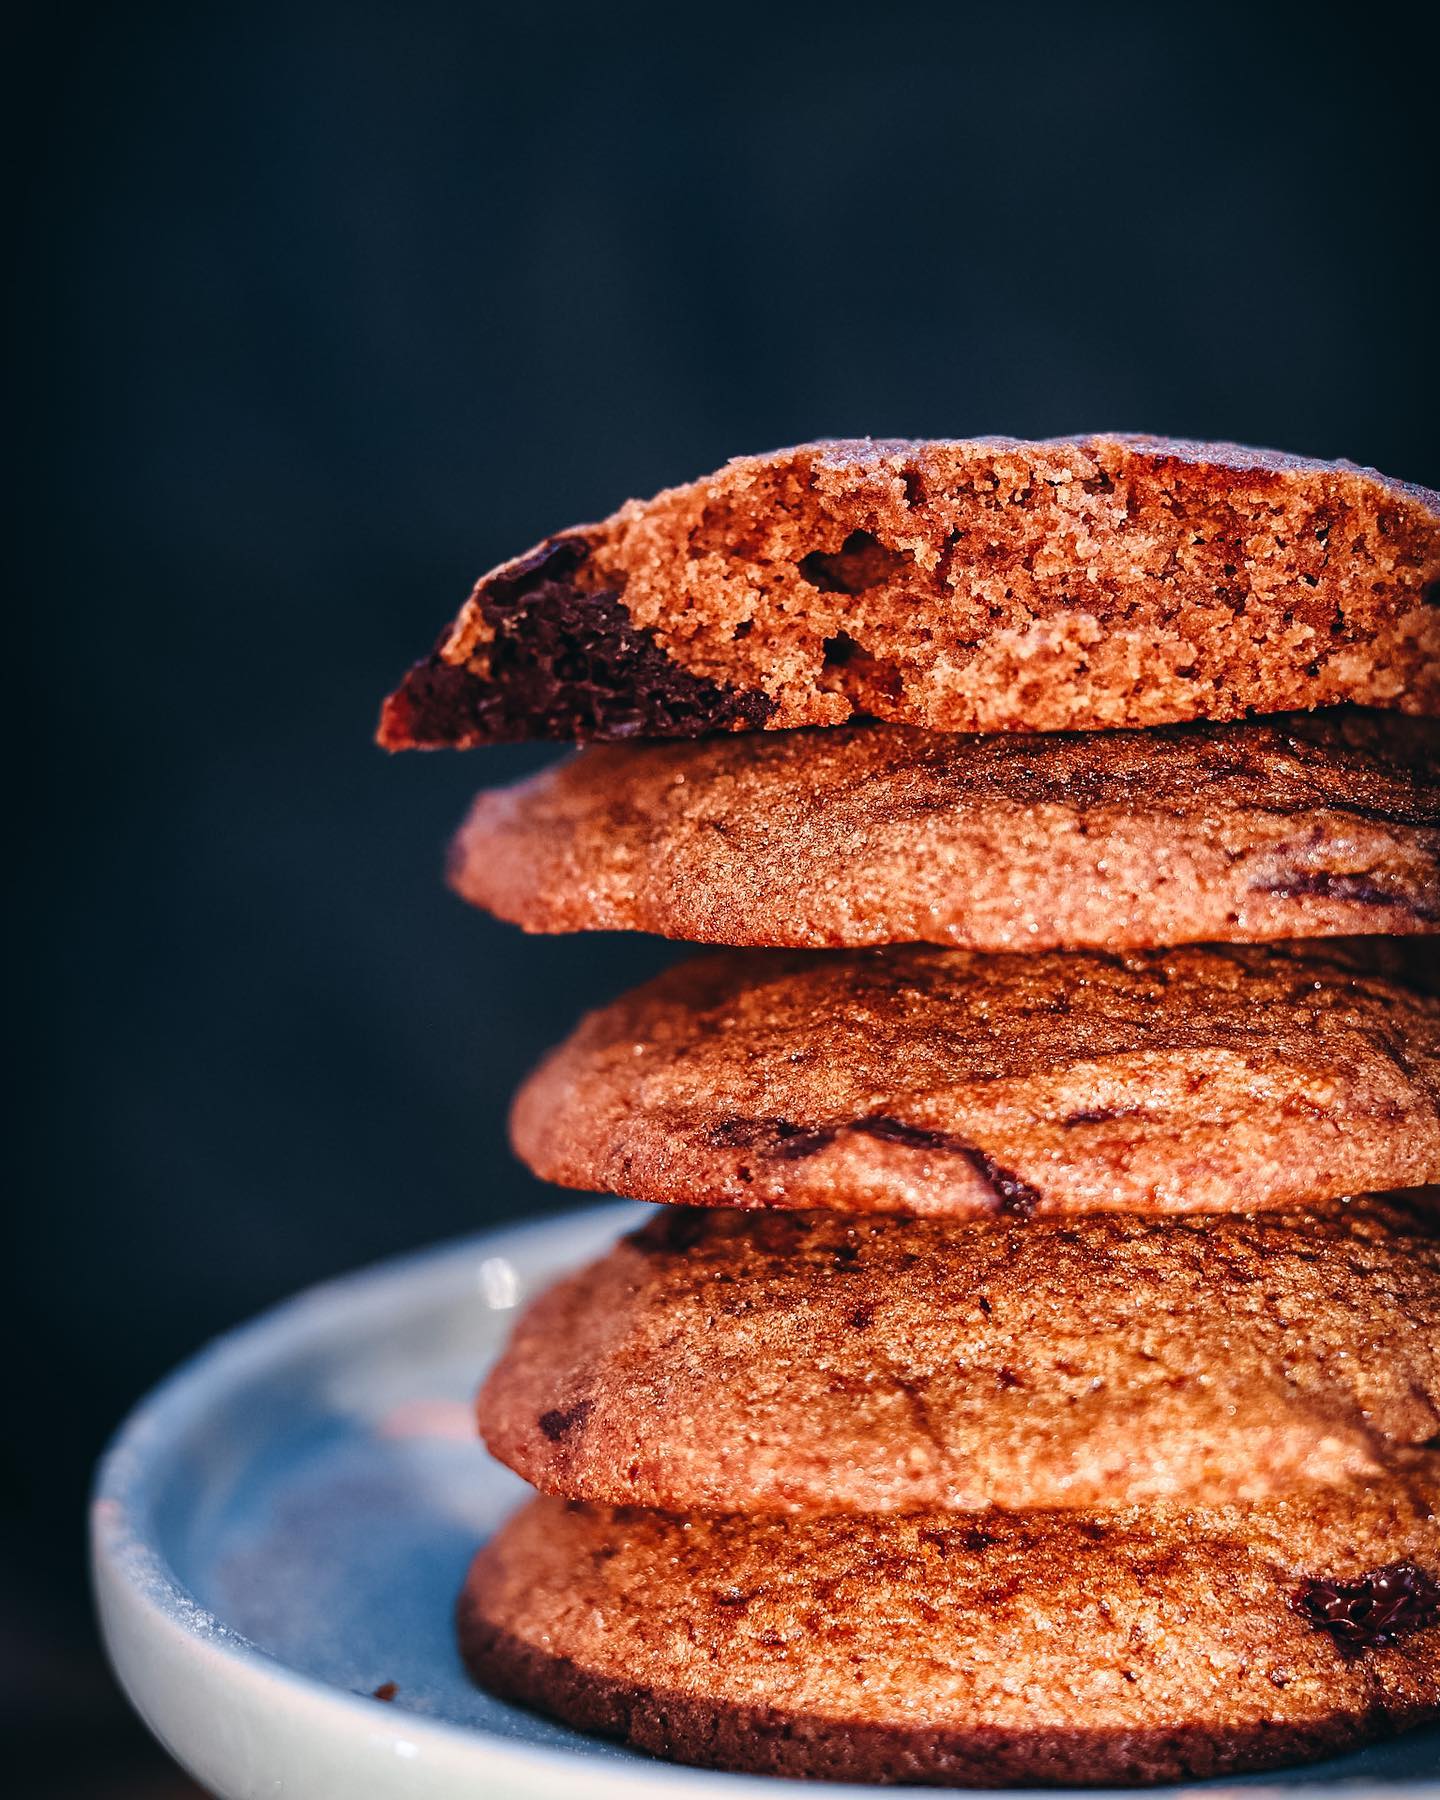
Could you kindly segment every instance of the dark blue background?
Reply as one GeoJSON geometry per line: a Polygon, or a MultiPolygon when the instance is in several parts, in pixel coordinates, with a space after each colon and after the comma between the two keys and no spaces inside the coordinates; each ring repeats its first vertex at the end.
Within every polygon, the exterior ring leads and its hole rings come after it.
{"type": "Polygon", "coordinates": [[[92,1648],[79,1554],[83,1482],[104,1435],[139,1391],[204,1338],[313,1278],[560,1199],[520,1172],[502,1143],[509,1089],[583,1006],[622,987],[669,953],[648,942],[528,940],[465,910],[440,885],[442,844],[472,789],[534,763],[525,751],[387,760],[369,744],[377,702],[488,565],[547,532],[746,451],[825,434],[1045,434],[1109,426],[1238,438],[1360,460],[1437,486],[1435,41],[1399,9],[1067,7],[560,8],[414,3],[157,7],[36,7],[12,56],[21,86],[17,244],[16,550],[30,670],[17,759],[27,846],[15,878],[26,1196],[15,1214],[0,1700],[38,1795],[184,1793],[111,1697],[92,1648]]]}

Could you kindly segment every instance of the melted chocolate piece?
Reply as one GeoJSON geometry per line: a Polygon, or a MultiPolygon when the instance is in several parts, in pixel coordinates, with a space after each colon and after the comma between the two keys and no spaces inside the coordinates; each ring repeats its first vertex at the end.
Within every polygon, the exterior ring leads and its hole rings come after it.
{"type": "Polygon", "coordinates": [[[1023,1218],[1032,1217],[1043,1197],[1038,1190],[966,1140],[942,1130],[915,1125],[888,1115],[871,1115],[841,1125],[806,1127],[784,1119],[751,1120],[734,1118],[719,1122],[709,1133],[713,1145],[729,1148],[756,1148],[772,1160],[795,1161],[817,1154],[848,1131],[916,1150],[927,1150],[963,1158],[989,1187],[999,1212],[1023,1218]]]}
{"type": "Polygon", "coordinates": [[[592,1409],[592,1402],[583,1399],[566,1410],[552,1409],[539,1416],[538,1424],[543,1435],[552,1442],[559,1442],[575,1427],[584,1423],[592,1409]]]}
{"type": "Polygon", "coordinates": [[[857,1120],[848,1128],[881,1141],[894,1143],[911,1148],[939,1151],[967,1156],[971,1153],[972,1147],[954,1135],[937,1129],[918,1126],[887,1115],[874,1115],[857,1120]]]}
{"type": "Polygon", "coordinates": [[[438,650],[412,670],[384,706],[380,736],[387,748],[439,747],[545,738],[585,741],[642,737],[691,737],[718,730],[762,727],[775,705],[762,691],[735,691],[686,671],[661,649],[652,630],[634,626],[619,590],[585,591],[573,578],[590,553],[582,537],[553,539],[476,591],[476,604],[494,633],[484,677],[447,661],[438,650]]]}
{"type": "Polygon", "coordinates": [[[973,1553],[983,1552],[999,1541],[996,1535],[977,1525],[963,1525],[957,1524],[952,1526],[923,1528],[919,1533],[920,1540],[936,1549],[942,1557],[947,1556],[955,1545],[973,1553]]]}
{"type": "Polygon", "coordinates": [[[999,1212],[1027,1220],[1035,1214],[1042,1199],[1040,1191],[1011,1171],[1004,1168],[982,1151],[972,1148],[965,1153],[972,1166],[986,1181],[997,1198],[999,1212]]]}
{"type": "Polygon", "coordinates": [[[825,1127],[806,1129],[782,1120],[778,1121],[775,1139],[769,1146],[768,1153],[778,1160],[790,1161],[804,1159],[827,1147],[839,1134],[839,1128],[825,1127]]]}
{"type": "Polygon", "coordinates": [[[1424,922],[1440,921],[1440,899],[1434,905],[1411,895],[1380,887],[1365,876],[1318,871],[1299,873],[1279,880],[1256,884],[1253,890],[1283,898],[1317,897],[1356,903],[1382,909],[1401,910],[1424,922]]]}
{"type": "Polygon", "coordinates": [[[1344,1655],[1357,1655],[1363,1651],[1387,1647],[1408,1633],[1440,1624],[1440,1581],[1408,1560],[1382,1566],[1352,1581],[1314,1578],[1307,1580],[1292,1600],[1292,1607],[1316,1629],[1328,1632],[1344,1655]]]}
{"type": "Polygon", "coordinates": [[[724,1148],[758,1148],[769,1158],[782,1161],[801,1160],[827,1147],[839,1135],[840,1127],[804,1127],[783,1118],[758,1119],[729,1118],[718,1122],[709,1133],[711,1143],[724,1148]]]}
{"type": "Polygon", "coordinates": [[[882,1115],[859,1120],[850,1128],[881,1140],[921,1149],[929,1149],[961,1157],[968,1162],[990,1189],[997,1203],[997,1211],[1023,1218],[1032,1217],[1043,1198],[1038,1190],[984,1152],[956,1135],[931,1128],[920,1127],[882,1115]]]}

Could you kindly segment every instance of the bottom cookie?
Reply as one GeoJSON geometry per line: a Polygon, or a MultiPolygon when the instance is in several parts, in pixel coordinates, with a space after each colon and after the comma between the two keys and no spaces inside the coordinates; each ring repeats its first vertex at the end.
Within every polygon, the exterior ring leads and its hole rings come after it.
{"type": "Polygon", "coordinates": [[[1396,1485],[1256,1508],[1073,1514],[914,1515],[892,1520],[693,1518],[539,1498],[518,1512],[474,1560],[457,1609],[461,1649],[474,1677],[491,1691],[662,1757],[736,1771],[885,1783],[1004,1784],[1138,1784],[1235,1773],[1313,1759],[1440,1719],[1440,1526],[1432,1494],[1396,1485]]]}

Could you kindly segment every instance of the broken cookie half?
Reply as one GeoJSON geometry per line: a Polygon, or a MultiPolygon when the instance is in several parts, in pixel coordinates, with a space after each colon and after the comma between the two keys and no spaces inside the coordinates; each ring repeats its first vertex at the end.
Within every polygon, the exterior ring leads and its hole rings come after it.
{"type": "Polygon", "coordinates": [[[1355,702],[1422,714],[1440,711],[1440,496],[1357,467],[1238,447],[1123,435],[1064,440],[835,441],[734,460],[716,474],[625,506],[600,524],[567,530],[483,577],[435,650],[384,703],[379,740],[389,748],[460,747],[527,739],[606,740],[839,724],[858,716],[967,733],[1141,726],[1355,702]]]}

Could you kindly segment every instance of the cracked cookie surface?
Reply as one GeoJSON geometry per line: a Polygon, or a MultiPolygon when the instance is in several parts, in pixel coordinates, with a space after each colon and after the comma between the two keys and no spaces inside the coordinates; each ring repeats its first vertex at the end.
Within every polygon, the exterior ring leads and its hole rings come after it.
{"type": "Polygon", "coordinates": [[[1335,939],[1332,944],[1210,947],[1119,954],[1087,951],[989,955],[923,946],[837,952],[727,951],[694,958],[587,1017],[520,1088],[511,1113],[512,1143],[536,1175],[562,1185],[670,1203],[1022,1218],[1099,1211],[1242,1212],[1440,1180],[1440,1003],[1383,972],[1392,954],[1384,943],[1335,939]]]}
{"type": "Polygon", "coordinates": [[[811,948],[925,940],[975,949],[1128,948],[1181,943],[1440,930],[1440,723],[1369,711],[1341,709],[1262,720],[1076,734],[964,736],[876,724],[589,749],[514,786],[480,794],[453,846],[449,879],[461,896],[533,932],[638,929],[703,943],[811,948]]]}
{"type": "Polygon", "coordinates": [[[1440,1621],[1425,1600],[1440,1561],[1434,1485],[1383,1486],[1249,1508],[1149,1508],[1100,1517],[1074,1513],[763,1520],[672,1515],[539,1498],[516,1515],[475,1559],[458,1605],[459,1642],[473,1675],[493,1691],[662,1756],[709,1766],[804,1777],[957,1785],[1139,1783],[1217,1775],[1305,1761],[1440,1719],[1440,1621]],[[1346,1643],[1315,1618],[1334,1597],[1346,1620],[1382,1611],[1395,1629],[1387,1641],[1346,1643]]]}
{"type": "Polygon", "coordinates": [[[1268,1499],[1402,1469],[1440,1438],[1440,1188],[1416,1197],[1368,1197],[1292,1213],[1157,1218],[1110,1214],[1060,1221],[954,1223],[889,1217],[667,1208],[588,1268],[550,1287],[522,1316],[477,1402],[481,1431],[492,1453],[544,1493],[681,1512],[811,1513],[1122,1507],[1151,1500],[1211,1504],[1268,1499]]]}

